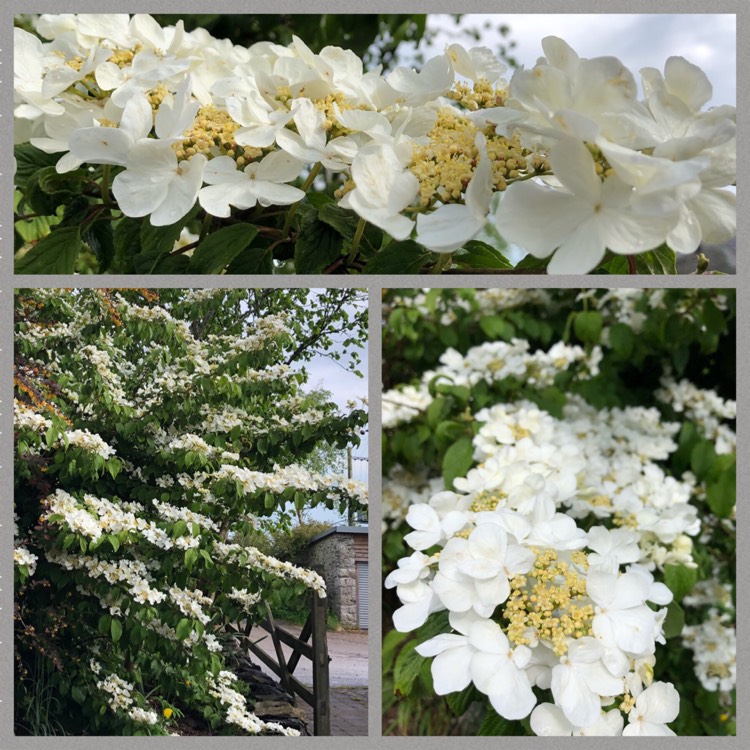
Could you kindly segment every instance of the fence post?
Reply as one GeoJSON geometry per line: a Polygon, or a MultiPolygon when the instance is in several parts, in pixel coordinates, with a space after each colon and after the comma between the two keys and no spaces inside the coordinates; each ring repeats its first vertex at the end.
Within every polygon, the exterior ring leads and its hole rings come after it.
{"type": "Polygon", "coordinates": [[[312,642],[314,657],[312,666],[313,678],[313,692],[315,697],[314,716],[314,736],[330,736],[329,661],[327,642],[326,620],[327,612],[327,599],[313,594],[312,615],[312,642]]]}

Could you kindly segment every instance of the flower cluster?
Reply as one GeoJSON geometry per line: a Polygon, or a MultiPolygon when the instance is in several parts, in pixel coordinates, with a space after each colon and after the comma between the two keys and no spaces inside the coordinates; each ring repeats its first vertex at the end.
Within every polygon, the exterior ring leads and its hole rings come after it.
{"type": "Polygon", "coordinates": [[[615,57],[580,58],[563,40],[550,36],[541,41],[544,55],[531,69],[518,68],[506,82],[505,67],[488,48],[452,44],[417,70],[400,66],[386,76],[378,68],[365,73],[362,61],[352,51],[331,45],[316,53],[297,37],[287,46],[261,42],[245,49],[214,38],[201,29],[186,33],[181,23],[163,29],[149,15],[41,15],[36,21],[36,35],[15,29],[15,137],[59,158],[56,171],[63,174],[89,164],[118,169],[111,188],[120,209],[129,217],[148,217],[154,226],[174,224],[197,204],[210,216],[222,218],[254,207],[287,206],[301,201],[321,168],[341,176],[337,202],[400,241],[410,236],[434,252],[451,253],[493,223],[502,235],[541,259],[554,254],[549,267],[554,272],[587,272],[598,265],[607,250],[628,256],[667,244],[676,252],[691,253],[703,242],[723,242],[735,234],[735,169],[735,109],[729,105],[705,109],[713,90],[703,70],[681,57],[669,57],[662,73],[653,67],[640,70],[644,97],[639,101],[635,76],[615,57]],[[490,209],[495,194],[503,195],[496,211],[490,209]],[[304,189],[291,184],[305,176],[304,189]]]}
{"type": "MultiPolygon", "coordinates": [[[[385,554],[393,564],[384,587],[395,590],[393,624],[413,647],[413,656],[399,656],[402,676],[418,655],[431,660],[431,683],[437,696],[462,693],[446,704],[459,715],[466,698],[486,706],[488,731],[518,720],[537,735],[674,735],[668,724],[684,720],[679,701],[690,696],[664,651],[680,644],[693,651],[696,674],[704,690],[720,693],[726,717],[732,717],[736,668],[731,585],[723,558],[734,537],[735,402],[670,373],[688,371],[681,359],[653,354],[677,345],[664,332],[692,320],[679,345],[727,331],[733,299],[720,293],[614,290],[577,293],[547,291],[534,296],[481,290],[402,292],[393,295],[384,347],[400,376],[409,373],[399,355],[409,348],[420,365],[419,384],[398,385],[382,395],[387,477],[383,486],[385,554]],[[460,351],[446,346],[441,331],[449,315],[465,337],[460,351]],[[713,561],[717,592],[697,582],[713,561]],[[538,339],[553,338],[555,330],[569,343],[573,333],[585,346],[557,341],[541,349],[538,339]],[[637,388],[618,380],[631,367],[642,376],[637,388]],[[439,337],[438,346],[422,345],[425,330],[439,337]],[[707,613],[683,612],[680,604],[706,608],[707,613]],[[475,344],[493,332],[508,339],[475,344]],[[532,331],[528,340],[513,336],[515,331],[532,331]]],[[[396,673],[394,687],[408,692],[411,682],[396,673]]]]}
{"type": "Polygon", "coordinates": [[[529,341],[514,338],[510,343],[502,341],[487,343],[471,348],[464,356],[450,347],[440,358],[441,366],[424,374],[420,386],[406,386],[383,393],[383,426],[392,427],[403,421],[409,421],[428,408],[432,400],[428,384],[437,379],[443,378],[448,382],[461,386],[472,386],[481,381],[491,383],[513,378],[531,383],[539,387],[551,384],[558,373],[571,369],[580,378],[587,378],[597,374],[602,351],[597,347],[588,352],[579,346],[571,346],[558,342],[546,352],[542,350],[529,352],[529,341]]]}
{"type": "Polygon", "coordinates": [[[238,725],[250,734],[268,733],[289,736],[299,736],[299,731],[285,727],[279,723],[262,721],[248,711],[245,699],[242,695],[231,687],[237,680],[237,676],[230,672],[223,669],[216,678],[210,678],[209,682],[210,686],[209,691],[211,695],[219,700],[221,704],[227,707],[226,719],[227,723],[238,725]]]}

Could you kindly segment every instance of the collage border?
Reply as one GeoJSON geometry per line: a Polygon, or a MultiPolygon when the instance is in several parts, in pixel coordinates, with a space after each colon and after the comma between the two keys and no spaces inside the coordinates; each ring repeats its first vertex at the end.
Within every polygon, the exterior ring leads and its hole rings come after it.
{"type": "MultiPolygon", "coordinates": [[[[51,748],[98,748],[101,737],[15,737],[12,732],[13,611],[12,418],[12,289],[24,287],[241,287],[355,287],[369,289],[370,332],[369,343],[370,448],[369,475],[371,504],[370,515],[369,553],[372,560],[379,561],[382,552],[379,532],[382,453],[380,435],[380,374],[382,363],[380,333],[382,326],[381,289],[398,287],[601,288],[685,288],[692,287],[737,288],[737,352],[739,372],[750,373],[750,262],[741,256],[735,276],[487,276],[478,275],[426,277],[417,275],[340,277],[320,276],[154,276],[145,285],[141,276],[14,276],[12,266],[12,120],[13,102],[12,17],[17,12],[154,12],[158,10],[189,13],[217,11],[217,1],[82,0],[31,2],[3,0],[0,28],[0,374],[0,617],[0,747],[4,750],[51,748]]],[[[736,13],[738,40],[750,40],[750,3],[746,0],[642,0],[610,2],[603,0],[505,0],[463,0],[460,12],[504,14],[521,13],[736,13]]],[[[420,750],[455,742],[455,738],[415,737],[381,737],[381,585],[380,564],[370,566],[369,694],[369,736],[356,739],[358,750],[381,750],[408,742],[411,749],[420,750]]],[[[747,588],[738,591],[738,692],[741,698],[736,737],[680,737],[687,750],[737,744],[750,737],[750,640],[742,629],[750,619],[750,599],[747,588]]],[[[373,10],[360,0],[313,0],[309,6],[289,0],[223,0],[222,12],[303,12],[362,13],[373,10]]],[[[738,495],[745,500],[750,493],[750,465],[747,439],[750,434],[750,377],[738,378],[738,495]]],[[[457,4],[439,0],[376,0],[379,12],[455,12],[457,4]]],[[[750,114],[750,43],[737,47],[737,106],[742,119],[750,114]]],[[[289,738],[214,737],[209,739],[210,748],[223,748],[297,742],[289,738]]],[[[738,121],[739,173],[750,173],[750,119],[738,121]]],[[[740,245],[750,234],[750,197],[740,188],[738,203],[740,245]]],[[[147,748],[155,738],[120,737],[107,740],[114,750],[147,748]]],[[[750,544],[737,550],[737,580],[750,579],[750,544]]],[[[351,747],[351,738],[330,737],[302,739],[316,746],[351,747]]],[[[503,738],[462,738],[470,749],[503,746],[503,738]]],[[[746,508],[738,516],[739,532],[746,539],[750,530],[746,508]]],[[[537,744],[539,738],[515,737],[506,741],[522,748],[537,744]]],[[[622,746],[617,738],[599,738],[600,745],[608,750],[622,746]]],[[[638,748],[660,747],[661,738],[641,739],[638,748]]],[[[577,738],[557,738],[560,747],[579,747],[577,738]]],[[[196,747],[206,738],[180,738],[196,747]]]]}

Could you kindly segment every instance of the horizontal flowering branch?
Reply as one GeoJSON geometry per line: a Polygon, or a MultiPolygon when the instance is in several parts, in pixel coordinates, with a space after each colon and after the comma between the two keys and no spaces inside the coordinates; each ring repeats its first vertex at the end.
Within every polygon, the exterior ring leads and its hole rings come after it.
{"type": "Polygon", "coordinates": [[[66,221],[19,257],[18,270],[40,272],[66,239],[68,271],[75,268],[81,246],[98,225],[114,221],[116,237],[138,239],[132,257],[102,260],[130,272],[174,271],[219,272],[235,266],[270,272],[283,268],[291,250],[296,272],[390,272],[512,269],[500,236],[529,252],[522,269],[581,274],[599,268],[614,272],[674,270],[674,253],[693,253],[704,243],[723,243],[735,235],[735,107],[704,108],[712,96],[712,86],[701,68],[679,56],[668,57],[662,72],[652,67],[641,69],[642,100],[633,73],[614,57],[581,58],[560,38],[542,39],[543,56],[530,68],[519,67],[506,79],[506,65],[487,48],[451,44],[417,70],[399,65],[390,73],[368,70],[353,52],[333,45],[314,52],[298,36],[287,46],[262,42],[245,49],[211,37],[204,29],[186,32],[182,22],[162,29],[150,15],[43,15],[35,20],[35,33],[15,28],[15,123],[21,193],[33,209],[80,196],[84,232],[66,221]],[[163,252],[157,257],[146,250],[157,240],[163,252]],[[136,228],[143,217],[155,231],[136,228]]]}

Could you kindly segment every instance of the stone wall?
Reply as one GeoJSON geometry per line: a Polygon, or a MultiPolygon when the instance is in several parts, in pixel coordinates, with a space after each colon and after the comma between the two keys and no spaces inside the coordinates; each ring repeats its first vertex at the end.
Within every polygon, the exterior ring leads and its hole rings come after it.
{"type": "Polygon", "coordinates": [[[357,586],[353,539],[350,535],[332,534],[314,543],[307,551],[305,566],[311,568],[320,574],[325,580],[330,607],[336,614],[345,628],[358,628],[357,586]]]}

